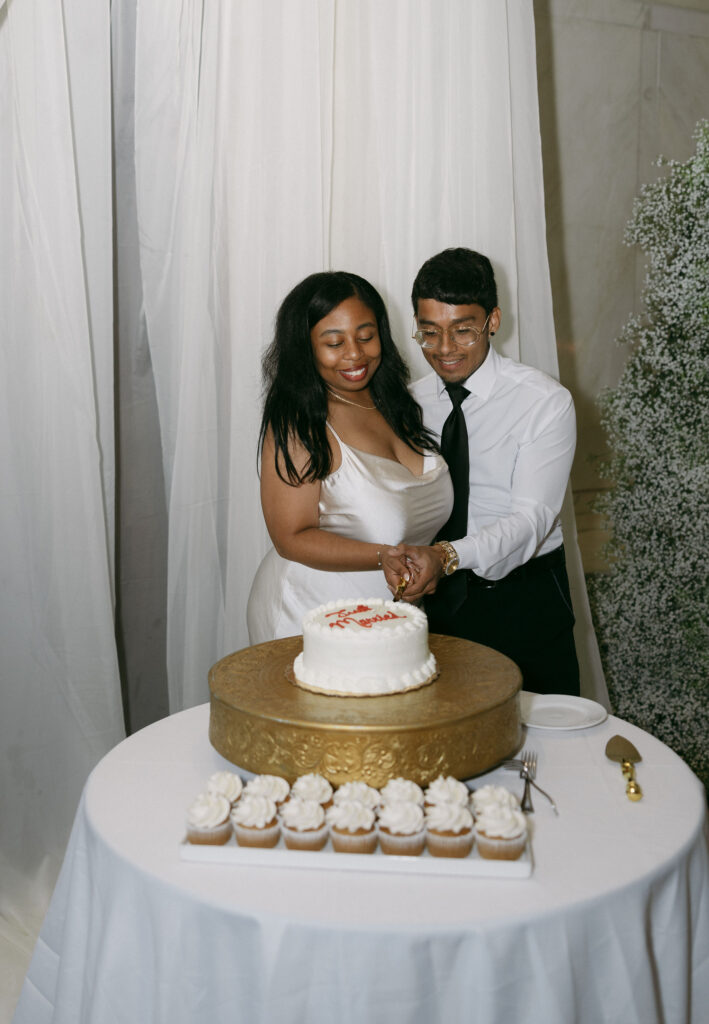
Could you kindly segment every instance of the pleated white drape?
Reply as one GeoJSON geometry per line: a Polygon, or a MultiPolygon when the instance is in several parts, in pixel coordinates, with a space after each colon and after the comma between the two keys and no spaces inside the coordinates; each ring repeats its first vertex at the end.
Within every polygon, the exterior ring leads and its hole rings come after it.
{"type": "Polygon", "coordinates": [[[92,0],[75,0],[65,12],[60,4],[11,1],[0,9],[0,462],[0,771],[2,802],[0,813],[0,928],[25,919],[29,910],[46,906],[83,784],[90,769],[124,734],[114,635],[114,511],[112,239],[110,71],[108,9],[92,0]]]}
{"type": "Polygon", "coordinates": [[[140,4],[136,25],[135,140],[137,215],[145,315],[159,408],[169,521],[167,651],[171,711],[207,699],[206,674],[215,657],[246,644],[245,609],[250,581],[267,540],[258,497],[256,450],[260,396],[260,359],[278,301],[299,277],[327,263],[328,179],[331,150],[331,92],[334,4],[301,0],[285,3],[182,4],[180,19],[168,1],[140,4]]]}
{"type": "MultiPolygon", "coordinates": [[[[258,496],[256,443],[261,404],[260,361],[280,299],[304,275],[328,267],[357,271],[375,283],[388,303],[396,337],[416,377],[427,367],[410,337],[410,286],[420,262],[445,246],[463,244],[487,252],[498,272],[504,325],[497,339],[502,352],[557,374],[545,235],[531,0],[172,0],[74,0],[69,4],[8,0],[0,9],[0,324],[1,591],[0,600],[2,830],[0,857],[34,880],[61,847],[89,767],[123,734],[114,627],[114,519],[116,422],[120,423],[122,482],[167,524],[167,594],[157,572],[144,615],[123,594],[123,624],[129,623],[138,649],[165,616],[170,711],[207,700],[207,670],[219,657],[246,644],[245,608],[252,577],[268,543],[258,496]],[[113,274],[117,279],[118,353],[122,381],[135,381],[134,404],[114,411],[113,274]],[[113,167],[110,149],[112,113],[115,144],[113,167]]],[[[604,696],[571,519],[566,525],[586,693],[604,696]]],[[[149,576],[145,513],[122,528],[133,562],[121,570],[132,599],[149,576]]],[[[14,913],[4,888],[2,912],[14,913]]]]}

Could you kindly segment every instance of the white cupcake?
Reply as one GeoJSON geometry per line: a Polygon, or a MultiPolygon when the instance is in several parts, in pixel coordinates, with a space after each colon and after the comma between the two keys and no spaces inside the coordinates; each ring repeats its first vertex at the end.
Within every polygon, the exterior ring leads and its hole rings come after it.
{"type": "Polygon", "coordinates": [[[425,844],[425,826],[423,809],[419,804],[409,801],[387,802],[380,810],[378,826],[380,846],[384,854],[411,856],[418,856],[423,852],[425,844]]]}
{"type": "Polygon", "coordinates": [[[355,800],[374,810],[381,804],[381,796],[378,790],[362,781],[352,781],[342,784],[336,791],[334,795],[334,803],[338,804],[344,801],[348,801],[355,800]]]}
{"type": "Polygon", "coordinates": [[[457,858],[467,857],[473,848],[475,834],[472,814],[468,808],[460,804],[451,802],[443,802],[430,805],[426,811],[426,846],[431,856],[457,858]]]}
{"type": "Polygon", "coordinates": [[[504,806],[517,811],[520,806],[518,797],[505,787],[494,785],[486,785],[472,791],[470,805],[476,817],[489,807],[494,806],[504,806]]]}
{"type": "Polygon", "coordinates": [[[527,821],[523,812],[497,804],[487,807],[476,819],[476,832],[477,848],[481,857],[489,859],[517,860],[521,855],[527,842],[527,821]]]}
{"type": "Polygon", "coordinates": [[[223,795],[208,793],[203,793],[196,798],[188,809],[186,819],[187,839],[191,844],[204,845],[224,845],[230,838],[232,834],[232,825],[230,819],[230,803],[223,795]]]}
{"type": "Polygon", "coordinates": [[[229,802],[232,807],[240,797],[243,789],[243,783],[241,778],[237,774],[224,770],[213,773],[209,778],[207,784],[207,792],[224,796],[229,802]]]}
{"type": "Polygon", "coordinates": [[[372,854],[376,848],[377,840],[374,810],[357,800],[341,800],[328,809],[325,816],[330,827],[330,836],[333,848],[337,852],[372,854]]]}
{"type": "Polygon", "coordinates": [[[290,786],[286,779],[279,776],[265,774],[256,776],[248,781],[244,789],[244,795],[257,796],[264,796],[274,801],[276,805],[280,805],[288,799],[290,791],[290,786]]]}
{"type": "Polygon", "coordinates": [[[279,842],[280,830],[275,802],[270,797],[249,794],[245,792],[232,811],[231,816],[237,842],[240,846],[273,848],[279,842]]]}
{"type": "Polygon", "coordinates": [[[333,789],[329,781],[319,774],[315,773],[309,773],[296,779],[291,788],[291,796],[307,800],[315,800],[325,808],[332,804],[333,789]]]}
{"type": "Polygon", "coordinates": [[[327,842],[328,834],[328,828],[325,819],[325,812],[321,804],[315,800],[305,800],[298,797],[291,797],[287,803],[283,805],[280,813],[281,827],[285,844],[289,849],[306,850],[321,850],[327,842]]]}
{"type": "Polygon", "coordinates": [[[401,801],[412,802],[419,805],[423,805],[424,801],[424,796],[423,791],[420,786],[411,780],[401,777],[397,777],[389,780],[381,790],[381,799],[383,804],[392,803],[397,803],[401,801]]]}
{"type": "Polygon", "coordinates": [[[469,791],[466,785],[455,777],[441,775],[429,784],[425,792],[425,802],[426,806],[443,803],[452,803],[467,806],[469,797],[469,791]]]}

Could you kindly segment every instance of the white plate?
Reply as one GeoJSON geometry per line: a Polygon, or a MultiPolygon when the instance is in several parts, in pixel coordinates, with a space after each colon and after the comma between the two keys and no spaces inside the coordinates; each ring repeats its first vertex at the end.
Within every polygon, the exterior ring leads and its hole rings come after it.
{"type": "Polygon", "coordinates": [[[481,859],[474,846],[472,853],[464,858],[432,857],[426,849],[420,856],[399,856],[382,854],[380,847],[371,855],[340,853],[333,851],[329,840],[324,850],[314,852],[290,850],[285,847],[282,836],[274,849],[238,847],[233,838],[224,846],[192,845],[185,841],[180,844],[179,855],[182,860],[216,864],[284,868],[302,868],[320,870],[341,870],[404,874],[439,875],[519,879],[532,875],[533,863],[530,840],[519,859],[515,861],[481,859]]]}
{"type": "Polygon", "coordinates": [[[569,695],[537,694],[521,691],[521,722],[528,727],[551,730],[574,730],[587,728],[602,723],[607,717],[607,710],[597,702],[584,698],[569,695]]]}

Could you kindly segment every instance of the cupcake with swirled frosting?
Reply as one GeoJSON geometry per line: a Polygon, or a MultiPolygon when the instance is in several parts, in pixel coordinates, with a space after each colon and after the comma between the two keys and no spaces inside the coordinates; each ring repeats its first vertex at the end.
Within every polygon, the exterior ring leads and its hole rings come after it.
{"type": "Polygon", "coordinates": [[[426,846],[431,856],[455,858],[463,858],[469,855],[473,847],[475,837],[472,813],[466,806],[452,802],[431,804],[426,810],[426,846]]]}
{"type": "Polygon", "coordinates": [[[380,810],[378,825],[380,846],[384,854],[410,856],[418,856],[423,852],[425,844],[425,826],[423,808],[412,800],[385,803],[380,810]]]}
{"type": "Polygon", "coordinates": [[[231,808],[229,802],[223,795],[210,793],[202,793],[193,802],[188,809],[186,819],[187,840],[192,844],[203,845],[224,845],[230,838],[232,834],[232,825],[230,819],[230,812],[231,808]]]}
{"type": "Polygon", "coordinates": [[[520,805],[518,797],[505,787],[488,784],[473,791],[470,798],[470,806],[476,818],[488,808],[496,806],[504,806],[514,810],[519,810],[520,805]]]}
{"type": "Polygon", "coordinates": [[[224,796],[229,802],[232,807],[238,800],[241,795],[243,788],[243,782],[239,775],[229,771],[224,770],[213,773],[209,778],[207,782],[207,792],[224,796]]]}
{"type": "Polygon", "coordinates": [[[240,846],[251,847],[263,847],[270,848],[277,845],[280,835],[280,827],[277,816],[276,804],[270,797],[252,794],[245,792],[232,811],[231,817],[237,842],[240,846]]]}
{"type": "Polygon", "coordinates": [[[425,803],[426,807],[435,805],[452,803],[467,806],[469,798],[469,791],[463,782],[451,776],[445,776],[441,775],[429,784],[425,792],[425,803]]]}
{"type": "Polygon", "coordinates": [[[308,773],[296,779],[291,788],[291,796],[306,800],[315,800],[325,808],[329,807],[332,803],[333,793],[332,785],[322,775],[315,773],[308,773]]]}
{"type": "Polygon", "coordinates": [[[341,800],[332,805],[326,813],[326,819],[330,829],[330,836],[333,848],[336,852],[372,854],[375,850],[377,843],[377,835],[374,810],[358,800],[341,800]]]}
{"type": "Polygon", "coordinates": [[[338,804],[344,801],[357,801],[363,804],[367,807],[375,811],[381,802],[381,796],[378,790],[362,781],[351,781],[343,784],[336,789],[334,796],[334,804],[338,804]]]}
{"type": "Polygon", "coordinates": [[[423,791],[419,785],[411,780],[401,777],[397,777],[389,780],[381,790],[381,799],[383,804],[392,803],[397,803],[401,801],[412,802],[419,805],[423,805],[424,801],[424,796],[423,791]]]}
{"type": "Polygon", "coordinates": [[[527,822],[525,814],[518,810],[498,804],[485,808],[476,819],[476,829],[477,848],[481,857],[488,859],[516,860],[523,854],[527,839],[527,822]]]}
{"type": "Polygon", "coordinates": [[[282,805],[288,798],[290,793],[290,786],[286,779],[279,776],[267,774],[260,774],[249,780],[244,788],[244,795],[268,797],[278,806],[282,805]]]}
{"type": "Polygon", "coordinates": [[[280,812],[281,829],[286,847],[295,850],[321,850],[327,842],[328,834],[328,828],[325,818],[325,812],[321,804],[315,800],[293,797],[283,806],[280,812]]]}

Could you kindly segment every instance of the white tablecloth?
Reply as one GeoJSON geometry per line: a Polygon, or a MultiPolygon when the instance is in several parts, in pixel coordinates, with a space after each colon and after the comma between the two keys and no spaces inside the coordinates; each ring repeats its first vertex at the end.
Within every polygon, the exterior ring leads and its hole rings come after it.
{"type": "MultiPolygon", "coordinates": [[[[178,858],[186,808],[214,770],[232,767],[208,744],[208,704],[153,724],[120,744],[101,761],[86,784],[58,884],[38,941],[14,1019],[15,1024],[181,1024],[237,1022],[248,1024],[427,1024],[463,1022],[565,1024],[705,1024],[709,1018],[709,863],[705,831],[705,796],[697,779],[676,755],[649,734],[616,719],[579,731],[530,730],[526,742],[539,752],[538,781],[556,797],[559,818],[537,793],[533,821],[534,873],[529,879],[500,880],[195,864],[178,858]],[[637,773],[646,796],[638,803],[628,802],[619,766],[604,757],[605,742],[618,731],[633,741],[643,756],[637,773]]],[[[500,770],[484,778],[519,789],[518,777],[500,770]]]]}

